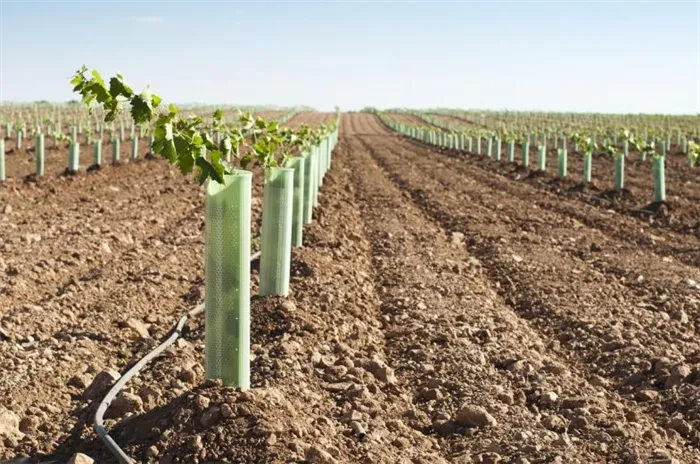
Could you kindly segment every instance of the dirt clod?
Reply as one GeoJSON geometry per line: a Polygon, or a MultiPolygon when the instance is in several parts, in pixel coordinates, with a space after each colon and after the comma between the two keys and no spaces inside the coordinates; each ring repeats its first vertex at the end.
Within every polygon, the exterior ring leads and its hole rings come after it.
{"type": "Polygon", "coordinates": [[[470,427],[479,427],[496,426],[497,422],[495,418],[484,409],[483,407],[474,405],[464,405],[457,413],[455,419],[457,423],[470,427]]]}

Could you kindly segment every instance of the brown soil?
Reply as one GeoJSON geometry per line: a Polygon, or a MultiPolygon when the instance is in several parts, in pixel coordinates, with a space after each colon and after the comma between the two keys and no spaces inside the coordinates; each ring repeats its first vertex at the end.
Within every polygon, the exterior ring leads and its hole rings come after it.
{"type": "MultiPolygon", "coordinates": [[[[392,113],[388,115],[393,119],[403,124],[410,125],[419,126],[430,126],[430,124],[419,117],[411,114],[397,113],[392,113]]],[[[432,126],[437,130],[443,130],[436,126],[432,126]]]]}
{"type": "MultiPolygon", "coordinates": [[[[547,153],[547,173],[537,172],[537,146],[530,144],[528,169],[522,166],[522,145],[515,143],[515,164],[506,163],[507,142],[502,142],[502,158],[500,164],[485,157],[487,147],[482,142],[482,156],[472,156],[470,161],[486,169],[493,170],[512,180],[521,181],[558,194],[576,198],[605,210],[612,210],[638,218],[643,225],[654,229],[665,228],[684,234],[690,233],[700,237],[700,196],[696,186],[700,184],[700,167],[689,168],[686,155],[680,153],[674,145],[666,157],[666,182],[667,198],[663,205],[654,204],[654,191],[652,165],[650,160],[643,162],[638,152],[631,150],[625,164],[625,191],[614,192],[614,162],[612,158],[601,154],[594,155],[592,165],[592,183],[583,185],[583,154],[574,151],[573,143],[569,142],[567,146],[569,154],[567,176],[564,180],[557,178],[557,150],[549,149],[547,153]]],[[[452,156],[460,157],[464,155],[455,151],[439,150],[452,156]]]]}
{"type": "MultiPolygon", "coordinates": [[[[334,463],[651,463],[700,461],[700,410],[696,403],[700,346],[696,333],[700,308],[700,239],[666,227],[651,229],[642,219],[560,195],[533,182],[517,182],[478,159],[441,153],[389,132],[374,115],[343,115],[340,140],[311,225],[305,229],[304,247],[294,250],[292,292],[289,298],[253,298],[253,389],[244,393],[203,381],[203,320],[191,320],[182,340],[127,386],[139,404],[112,417],[107,424],[117,442],[140,462],[334,463]]],[[[164,224],[149,224],[148,215],[124,227],[124,212],[105,212],[104,227],[123,227],[133,235],[134,244],[115,249],[109,261],[91,246],[100,236],[71,215],[56,219],[56,234],[75,246],[75,272],[56,257],[55,272],[70,282],[61,294],[57,280],[44,282],[40,271],[22,296],[0,294],[0,324],[7,338],[0,342],[0,394],[3,404],[23,420],[24,437],[0,441],[0,458],[40,455],[64,460],[79,449],[101,462],[114,462],[89,427],[100,396],[83,398],[86,385],[102,368],[124,369],[158,342],[182,312],[201,301],[202,273],[201,193],[197,187],[154,160],[153,190],[173,186],[175,199],[151,205],[143,193],[132,200],[139,214],[170,215],[164,224]],[[121,326],[129,316],[150,324],[149,337],[140,338],[121,326]]],[[[16,250],[41,246],[34,254],[54,252],[42,241],[20,240],[28,225],[22,217],[43,206],[36,205],[17,216],[4,214],[0,231],[10,230],[16,250]]],[[[30,252],[3,269],[3,287],[28,278],[30,252]]],[[[69,183],[57,185],[55,195],[68,201],[77,195],[69,183]]],[[[107,188],[94,195],[108,206],[112,201],[107,188]]],[[[98,208],[91,199],[77,206],[88,212],[98,208]]],[[[129,165],[111,173],[127,177],[129,165]]]]}

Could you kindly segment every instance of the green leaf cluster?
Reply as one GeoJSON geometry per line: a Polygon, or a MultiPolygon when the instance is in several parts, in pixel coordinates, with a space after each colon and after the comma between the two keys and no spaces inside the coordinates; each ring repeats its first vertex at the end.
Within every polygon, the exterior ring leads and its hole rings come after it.
{"type": "Polygon", "coordinates": [[[203,184],[208,178],[223,184],[225,175],[231,173],[234,168],[229,162],[233,158],[244,170],[254,162],[265,169],[280,165],[289,157],[312,144],[317,144],[337,127],[337,122],[314,129],[304,126],[297,130],[280,126],[278,121],[255,118],[249,113],[240,113],[236,121],[227,124],[222,109],[215,109],[209,121],[198,115],[182,116],[176,105],[161,106],[162,99],[147,87],[137,94],[128,84],[120,73],[111,78],[108,85],[95,69],[86,77],[87,68],[83,65],[71,80],[74,91],[81,95],[82,101],[88,108],[91,115],[94,104],[104,108],[104,122],[113,122],[125,105],[129,106],[132,120],[141,127],[151,126],[153,137],[152,151],[166,158],[185,175],[196,170],[198,181],[203,184]],[[211,137],[212,133],[219,135],[216,141],[211,137]]]}

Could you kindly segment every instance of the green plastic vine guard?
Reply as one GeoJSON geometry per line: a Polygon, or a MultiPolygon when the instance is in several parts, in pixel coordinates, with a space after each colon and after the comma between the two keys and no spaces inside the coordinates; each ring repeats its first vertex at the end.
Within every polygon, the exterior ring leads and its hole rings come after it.
{"type": "Polygon", "coordinates": [[[294,188],[294,169],[288,168],[273,167],[266,171],[263,195],[263,213],[261,235],[260,279],[259,292],[260,296],[268,296],[272,295],[287,296],[289,289],[291,258],[294,188]]]}
{"type": "Polygon", "coordinates": [[[665,174],[665,156],[656,156],[653,160],[654,189],[655,201],[657,202],[661,202],[666,200],[665,174]]]}
{"type": "Polygon", "coordinates": [[[112,144],[112,162],[115,163],[119,162],[120,156],[120,139],[118,138],[114,138],[112,144]]]}
{"type": "Polygon", "coordinates": [[[17,131],[16,138],[16,144],[17,150],[21,150],[22,146],[23,136],[23,132],[21,129],[17,131]]]}
{"type": "Polygon", "coordinates": [[[619,191],[624,188],[624,172],[625,158],[620,154],[615,157],[615,165],[614,169],[615,179],[615,190],[619,191]]]}
{"type": "Polygon", "coordinates": [[[78,142],[74,142],[69,145],[68,167],[68,171],[73,174],[79,171],[79,155],[80,145],[78,142]]]}
{"type": "Polygon", "coordinates": [[[547,146],[543,145],[539,147],[538,152],[538,170],[544,172],[546,169],[546,147],[547,146]]]}
{"type": "Polygon", "coordinates": [[[667,152],[667,142],[665,141],[661,141],[660,144],[661,152],[661,156],[666,156],[667,152]]]}
{"type": "Polygon", "coordinates": [[[77,142],[77,134],[78,134],[76,126],[72,126],[71,129],[71,142],[77,142]]]}
{"type": "Polygon", "coordinates": [[[488,158],[492,158],[493,143],[493,139],[491,138],[489,138],[487,144],[487,156],[488,158]]]}
{"type": "Polygon", "coordinates": [[[294,157],[287,160],[286,166],[294,170],[293,214],[292,225],[292,246],[298,247],[302,246],[302,242],[304,219],[304,204],[305,170],[305,163],[304,158],[298,157],[294,157]]]}
{"type": "Polygon", "coordinates": [[[325,176],[325,163],[324,142],[325,141],[321,140],[316,147],[318,154],[318,182],[319,188],[323,184],[325,176]]]}
{"type": "Polygon", "coordinates": [[[4,139],[0,139],[0,182],[2,182],[6,181],[5,155],[5,152],[4,139]]]}
{"type": "Polygon", "coordinates": [[[327,136],[322,142],[323,164],[323,174],[324,178],[329,169],[330,165],[330,136],[327,136]]]}
{"type": "Polygon", "coordinates": [[[472,153],[473,147],[473,141],[472,137],[470,137],[467,139],[468,143],[468,150],[466,150],[470,153],[472,153]]]}
{"type": "Polygon", "coordinates": [[[588,151],[589,152],[584,153],[584,181],[585,183],[589,183],[591,182],[592,160],[592,152],[588,151]]]}
{"type": "Polygon", "coordinates": [[[40,177],[44,175],[45,167],[45,140],[43,134],[38,134],[36,138],[35,161],[35,172],[36,176],[40,177]]]}
{"type": "Polygon", "coordinates": [[[530,143],[529,141],[525,141],[522,147],[523,151],[522,155],[522,164],[525,168],[529,166],[529,149],[530,143]]]}
{"type": "Polygon", "coordinates": [[[477,155],[481,155],[481,136],[478,136],[476,140],[476,151],[477,155]]]}
{"type": "Polygon", "coordinates": [[[309,151],[303,155],[305,175],[304,180],[304,189],[303,212],[304,224],[308,224],[312,222],[313,208],[313,194],[315,174],[312,153],[309,151]]]}
{"type": "Polygon", "coordinates": [[[133,138],[132,136],[131,151],[131,158],[135,160],[136,159],[138,158],[138,138],[134,136],[133,138]]]}
{"type": "MultiPolygon", "coordinates": [[[[318,191],[323,184],[324,177],[323,156],[321,145],[323,145],[320,143],[315,146],[315,152],[317,168],[317,186],[316,197],[318,197],[318,191]]],[[[314,206],[319,205],[317,201],[314,206]]]]}
{"type": "Polygon", "coordinates": [[[500,138],[496,138],[495,149],[494,158],[497,162],[501,160],[501,145],[502,143],[500,138]]]}
{"type": "Polygon", "coordinates": [[[94,142],[93,151],[93,165],[97,167],[100,167],[102,163],[102,144],[101,140],[97,140],[94,142]]]}
{"type": "Polygon", "coordinates": [[[250,385],[250,270],[252,173],[245,171],[236,171],[231,175],[224,176],[224,185],[211,181],[206,185],[205,228],[205,368],[207,379],[220,379],[225,386],[248,389],[250,385]]]}
{"type": "Polygon", "coordinates": [[[629,144],[628,140],[624,140],[622,146],[622,151],[624,156],[627,157],[629,153],[629,144]]]}
{"type": "Polygon", "coordinates": [[[511,163],[515,161],[515,144],[512,140],[508,142],[507,153],[507,161],[511,163]]]}
{"type": "Polygon", "coordinates": [[[567,159],[568,155],[567,150],[563,148],[558,148],[558,176],[561,180],[566,177],[568,172],[567,159]]]}
{"type": "Polygon", "coordinates": [[[311,151],[311,157],[313,166],[312,170],[314,175],[312,191],[312,205],[315,209],[319,202],[318,199],[318,195],[320,187],[319,180],[319,172],[318,151],[316,146],[312,146],[311,151]]]}

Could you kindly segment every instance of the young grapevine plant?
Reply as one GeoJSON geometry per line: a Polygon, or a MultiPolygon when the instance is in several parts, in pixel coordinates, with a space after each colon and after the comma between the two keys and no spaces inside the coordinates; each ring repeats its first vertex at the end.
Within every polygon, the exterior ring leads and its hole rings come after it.
{"type": "Polygon", "coordinates": [[[226,124],[221,108],[214,111],[211,123],[207,123],[201,116],[182,117],[177,106],[170,104],[165,108],[161,107],[162,97],[152,93],[148,86],[138,94],[128,85],[120,73],[109,79],[109,87],[96,69],[86,78],[87,67],[81,66],[71,81],[75,92],[80,94],[83,102],[91,113],[95,102],[104,109],[104,122],[113,122],[126,104],[130,106],[131,117],[138,126],[152,125],[153,142],[151,151],[166,158],[184,174],[197,170],[199,184],[209,179],[223,183],[225,174],[230,174],[234,168],[225,160],[235,158],[242,169],[246,169],[253,160],[264,169],[277,166],[297,148],[312,141],[316,143],[335,128],[322,127],[318,130],[304,129],[300,131],[280,127],[278,121],[269,121],[246,114],[241,115],[234,125],[226,124]],[[210,132],[221,134],[216,143],[212,138],[210,132]]]}
{"type": "Polygon", "coordinates": [[[571,135],[571,139],[576,145],[583,153],[591,153],[598,148],[598,143],[594,142],[592,137],[583,135],[579,133],[575,133],[571,135]]]}
{"type": "Polygon", "coordinates": [[[692,167],[693,166],[695,166],[700,158],[700,144],[697,143],[693,141],[689,141],[688,144],[688,155],[690,159],[692,167]]]}

